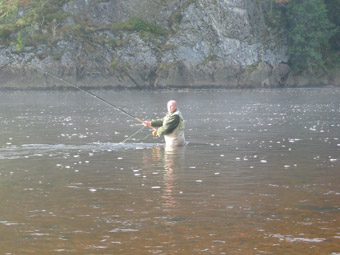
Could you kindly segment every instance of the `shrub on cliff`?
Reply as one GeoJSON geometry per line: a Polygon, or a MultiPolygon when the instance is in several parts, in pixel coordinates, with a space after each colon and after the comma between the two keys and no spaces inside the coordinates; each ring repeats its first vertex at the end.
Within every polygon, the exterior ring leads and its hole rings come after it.
{"type": "Polygon", "coordinates": [[[142,19],[142,18],[135,17],[122,22],[120,22],[113,25],[112,28],[116,30],[125,30],[143,32],[149,32],[153,34],[160,35],[166,35],[167,31],[159,26],[155,23],[154,22],[142,19]]]}
{"type": "Polygon", "coordinates": [[[0,38],[2,43],[7,43],[16,44],[19,49],[25,46],[26,43],[30,44],[34,44],[37,38],[41,38],[42,30],[46,33],[53,32],[57,22],[61,21],[65,18],[65,14],[61,10],[61,6],[69,0],[0,0],[0,20],[1,24],[0,29],[0,38]]]}

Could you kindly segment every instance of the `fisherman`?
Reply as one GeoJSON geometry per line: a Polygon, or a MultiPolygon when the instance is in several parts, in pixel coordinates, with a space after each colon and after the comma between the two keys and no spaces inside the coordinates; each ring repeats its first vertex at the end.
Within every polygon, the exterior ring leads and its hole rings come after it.
{"type": "Polygon", "coordinates": [[[160,136],[164,135],[165,141],[167,147],[172,146],[182,146],[186,143],[184,135],[184,120],[182,115],[178,109],[176,101],[170,100],[167,105],[168,114],[164,118],[150,121],[143,121],[143,125],[153,128],[159,127],[152,132],[154,136],[160,136]]]}

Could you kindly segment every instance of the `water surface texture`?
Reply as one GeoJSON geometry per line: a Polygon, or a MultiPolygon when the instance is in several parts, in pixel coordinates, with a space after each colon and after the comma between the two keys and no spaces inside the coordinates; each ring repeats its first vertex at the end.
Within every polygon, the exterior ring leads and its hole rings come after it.
{"type": "Polygon", "coordinates": [[[151,130],[144,128],[135,120],[81,92],[0,92],[0,254],[13,255],[40,254],[120,254],[124,255],[155,254],[320,254],[340,255],[340,89],[287,89],[283,90],[213,90],[172,92],[96,91],[93,92],[141,119],[150,119],[164,116],[168,99],[176,99],[186,121],[186,137],[190,143],[185,147],[172,151],[165,151],[162,139],[150,136],[151,130]]]}

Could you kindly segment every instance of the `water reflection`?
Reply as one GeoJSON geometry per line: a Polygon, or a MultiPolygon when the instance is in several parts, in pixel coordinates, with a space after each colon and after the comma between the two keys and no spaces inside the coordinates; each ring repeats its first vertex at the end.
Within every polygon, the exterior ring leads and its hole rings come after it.
{"type": "Polygon", "coordinates": [[[186,146],[179,146],[173,147],[165,146],[164,151],[164,167],[166,171],[164,175],[164,184],[165,186],[162,197],[164,201],[163,206],[166,210],[170,210],[175,208],[179,205],[175,198],[175,187],[177,178],[177,174],[181,171],[184,171],[185,153],[186,146]]]}
{"type": "Polygon", "coordinates": [[[176,196],[179,194],[176,188],[177,182],[177,175],[181,172],[185,171],[184,167],[185,165],[185,154],[186,146],[174,147],[170,149],[165,146],[153,146],[151,149],[151,158],[149,157],[150,153],[145,153],[142,159],[144,169],[149,169],[151,172],[154,166],[161,168],[157,171],[152,172],[153,175],[162,175],[162,182],[155,186],[152,186],[152,189],[162,189],[162,193],[161,197],[162,201],[162,210],[166,211],[170,211],[178,206],[178,201],[176,201],[176,196]]]}

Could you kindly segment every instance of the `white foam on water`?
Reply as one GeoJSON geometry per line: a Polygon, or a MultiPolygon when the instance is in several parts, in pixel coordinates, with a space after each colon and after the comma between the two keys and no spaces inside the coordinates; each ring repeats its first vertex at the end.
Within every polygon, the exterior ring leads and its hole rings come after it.
{"type": "Polygon", "coordinates": [[[15,226],[20,224],[18,223],[6,221],[0,221],[0,225],[1,224],[8,226],[15,226]]]}
{"type": "Polygon", "coordinates": [[[113,233],[122,232],[137,232],[140,230],[136,229],[128,229],[117,228],[113,229],[107,232],[113,233]]]}
{"type": "Polygon", "coordinates": [[[272,237],[277,238],[281,241],[290,242],[290,243],[297,242],[314,243],[318,243],[323,242],[327,239],[323,238],[309,238],[295,237],[288,235],[285,236],[280,234],[270,234],[269,237],[272,237]]]}
{"type": "MultiPolygon", "coordinates": [[[[14,159],[36,157],[51,156],[65,156],[69,157],[74,150],[75,154],[71,157],[77,158],[81,158],[79,153],[84,152],[89,154],[89,156],[93,156],[95,152],[104,152],[132,150],[136,150],[147,149],[155,146],[159,146],[159,144],[151,143],[105,143],[95,142],[95,143],[75,145],[69,144],[34,144],[12,145],[8,145],[4,147],[0,147],[0,159],[14,159]]],[[[122,157],[118,158],[122,160],[122,157]]]]}
{"type": "Polygon", "coordinates": [[[31,236],[48,236],[51,234],[45,233],[32,233],[31,236]]]}

